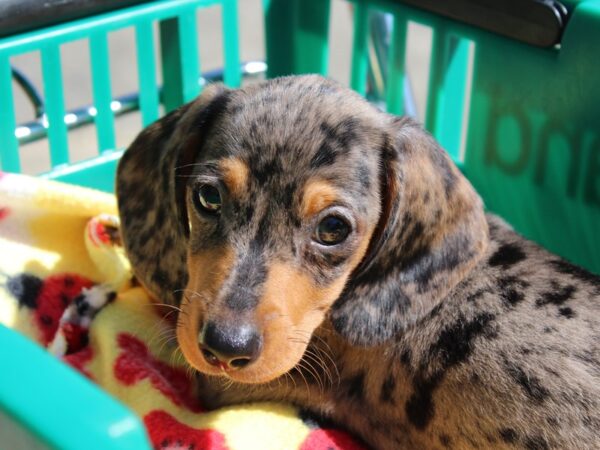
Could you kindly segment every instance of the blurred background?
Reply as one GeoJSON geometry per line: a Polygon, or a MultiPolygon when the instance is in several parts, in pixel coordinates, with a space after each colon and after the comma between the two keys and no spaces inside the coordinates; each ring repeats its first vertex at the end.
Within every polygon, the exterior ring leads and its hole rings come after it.
{"type": "MultiPolygon", "coordinates": [[[[90,60],[88,41],[82,40],[69,43],[60,47],[63,66],[62,74],[65,92],[65,108],[69,110],[92,104],[90,60]]],[[[424,119],[432,33],[431,28],[410,22],[408,31],[407,54],[407,68],[414,101],[414,113],[420,120],[424,119]]],[[[135,51],[135,37],[133,28],[109,34],[109,42],[111,83],[113,99],[139,91],[135,51]]],[[[353,32],[351,7],[343,0],[332,0],[330,19],[331,50],[329,54],[329,76],[348,86],[349,80],[352,37],[353,32]]],[[[242,61],[265,61],[264,30],[262,0],[239,0],[239,12],[240,53],[242,61]]],[[[223,67],[221,7],[216,6],[197,11],[197,20],[199,39],[199,58],[202,73],[223,67]]],[[[98,155],[95,128],[92,124],[69,132],[69,149],[74,162],[98,155]]],[[[47,139],[22,145],[20,149],[24,173],[39,173],[50,169],[47,139]]],[[[39,51],[12,58],[12,65],[24,74],[44,97],[39,51]]],[[[137,111],[117,117],[116,125],[116,141],[119,148],[126,148],[141,128],[141,117],[137,111]]],[[[14,84],[15,104],[18,124],[35,119],[34,109],[23,90],[14,84]]],[[[154,39],[158,44],[158,30],[154,29],[154,39]]],[[[161,71],[157,70],[158,81],[162,84],[161,71]]],[[[156,53],[156,60],[160,62],[160,54],[156,53]]]]}

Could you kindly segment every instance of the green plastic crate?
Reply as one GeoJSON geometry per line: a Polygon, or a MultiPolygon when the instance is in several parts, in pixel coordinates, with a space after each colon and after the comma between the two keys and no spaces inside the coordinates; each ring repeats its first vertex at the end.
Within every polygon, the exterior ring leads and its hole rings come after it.
{"type": "MultiPolygon", "coordinates": [[[[443,145],[483,197],[488,209],[501,215],[521,233],[552,251],[596,273],[600,273],[600,243],[597,238],[600,227],[600,42],[600,0],[562,1],[571,11],[559,47],[539,48],[434,15],[407,5],[402,0],[354,0],[354,29],[351,86],[363,94],[366,88],[368,52],[368,12],[375,10],[390,13],[393,17],[393,29],[386,97],[388,111],[402,114],[407,24],[412,21],[432,28],[433,32],[425,126],[443,145]]],[[[320,0],[266,0],[269,76],[309,72],[327,74],[329,2],[320,0]]]]}
{"type": "MultiPolygon", "coordinates": [[[[600,274],[600,245],[595,235],[600,229],[600,100],[600,0],[564,1],[572,12],[559,46],[545,50],[444,18],[393,0],[355,0],[351,86],[359,92],[366,93],[369,10],[389,12],[394,20],[385,98],[389,112],[402,114],[407,26],[410,20],[433,28],[433,36],[425,126],[437,137],[485,199],[487,207],[507,219],[519,231],[557,253],[600,274]]],[[[194,97],[199,92],[196,30],[192,12],[207,5],[220,4],[224,10],[225,50],[225,83],[236,87],[240,82],[236,0],[173,0],[157,1],[0,40],[0,167],[6,171],[20,172],[9,64],[11,55],[40,50],[47,101],[52,171],[42,176],[112,191],[115,166],[122,151],[114,149],[114,118],[110,108],[110,86],[107,33],[126,27],[135,27],[139,68],[140,106],[144,125],[158,118],[160,101],[154,71],[142,69],[155,65],[151,35],[153,22],[160,21],[164,85],[163,102],[167,111],[194,97]],[[58,47],[63,43],[81,38],[89,39],[92,61],[94,102],[100,154],[92,161],[69,164],[58,47]]],[[[19,360],[18,367],[0,371],[0,449],[59,448],[63,449],[88,448],[149,448],[139,419],[77,374],[13,332],[0,328],[0,360],[19,360]],[[52,415],[53,393],[67,389],[77,394],[61,400],[61,415],[52,415]],[[82,399],[95,405],[90,417],[81,418],[77,406],[82,399]],[[11,389],[16,380],[26,380],[27,390],[11,389]],[[45,372],[44,385],[34,384],[34,374],[45,372]]],[[[328,74],[330,7],[329,0],[263,0],[267,37],[267,56],[270,76],[312,72],[328,74]]]]}

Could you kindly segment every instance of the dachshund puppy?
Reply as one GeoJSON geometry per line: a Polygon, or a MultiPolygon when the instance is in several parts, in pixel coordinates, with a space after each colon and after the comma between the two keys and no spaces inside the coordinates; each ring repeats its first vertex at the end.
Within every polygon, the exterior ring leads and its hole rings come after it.
{"type": "Polygon", "coordinates": [[[316,76],[278,78],[238,90],[209,85],[197,100],[174,111],[143,131],[126,152],[118,168],[117,191],[125,246],[138,279],[156,299],[180,308],[175,333],[186,360],[201,373],[205,401],[214,406],[261,400],[288,401],[342,424],[376,449],[513,448],[536,449],[600,449],[600,279],[528,242],[498,218],[484,213],[481,199],[431,136],[411,120],[382,113],[354,93],[329,80],[316,76]]]}

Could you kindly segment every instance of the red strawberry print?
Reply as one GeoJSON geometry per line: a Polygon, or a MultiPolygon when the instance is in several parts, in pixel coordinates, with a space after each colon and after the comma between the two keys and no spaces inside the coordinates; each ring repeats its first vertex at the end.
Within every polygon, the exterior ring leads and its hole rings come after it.
{"type": "Polygon", "coordinates": [[[300,448],[300,450],[366,450],[366,447],[360,445],[347,433],[341,430],[327,429],[314,429],[309,435],[300,448]]]}
{"type": "Polygon", "coordinates": [[[6,218],[9,215],[10,211],[8,207],[0,207],[0,220],[2,220],[6,218]]]}
{"type": "Polygon", "coordinates": [[[155,389],[160,391],[178,406],[184,406],[193,411],[198,412],[202,411],[196,397],[192,382],[183,370],[171,367],[163,362],[154,358],[149,352],[147,347],[142,341],[127,333],[120,333],[117,337],[117,342],[121,352],[115,362],[114,369],[115,377],[127,386],[132,385],[144,379],[148,378],[155,389]]]}
{"type": "Polygon", "coordinates": [[[90,379],[94,378],[85,366],[91,361],[94,355],[92,349],[88,346],[74,353],[67,355],[63,357],[64,361],[66,362],[81,373],[90,379]]]}
{"type": "Polygon", "coordinates": [[[151,412],[144,417],[144,422],[149,434],[152,444],[156,450],[227,450],[224,437],[219,431],[208,429],[195,429],[181,423],[165,411],[160,410],[156,410],[151,412]]]}

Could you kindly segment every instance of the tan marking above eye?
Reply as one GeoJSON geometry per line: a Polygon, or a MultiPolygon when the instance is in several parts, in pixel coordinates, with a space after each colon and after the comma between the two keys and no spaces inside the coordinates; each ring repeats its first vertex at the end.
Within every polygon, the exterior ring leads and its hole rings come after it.
{"type": "Polygon", "coordinates": [[[339,196],[337,190],[329,183],[323,180],[309,180],[304,187],[301,210],[302,216],[308,219],[334,203],[339,200],[339,196]]]}
{"type": "Polygon", "coordinates": [[[240,196],[247,188],[249,176],[249,169],[245,162],[238,158],[232,157],[220,162],[219,166],[223,175],[223,179],[229,190],[233,195],[240,196]]]}

